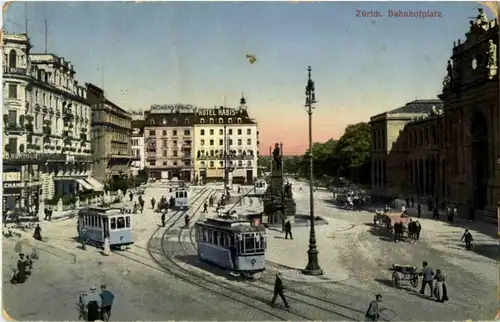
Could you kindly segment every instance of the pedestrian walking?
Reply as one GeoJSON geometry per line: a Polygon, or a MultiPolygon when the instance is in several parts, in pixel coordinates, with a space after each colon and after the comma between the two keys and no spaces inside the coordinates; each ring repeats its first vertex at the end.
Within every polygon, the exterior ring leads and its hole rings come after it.
{"type": "Polygon", "coordinates": [[[421,205],[419,204],[418,203],[417,210],[417,218],[420,218],[421,217],[422,209],[421,205]]]}
{"type": "Polygon", "coordinates": [[[161,211],[161,221],[162,227],[165,227],[166,219],[166,210],[164,207],[161,211]]]}
{"type": "Polygon", "coordinates": [[[204,206],[204,208],[202,212],[203,213],[208,213],[208,205],[205,201],[204,206]]]}
{"type": "Polygon", "coordinates": [[[418,241],[420,236],[420,233],[422,228],[420,222],[417,220],[415,223],[415,240],[418,241]]]}
{"type": "Polygon", "coordinates": [[[288,239],[288,236],[290,236],[290,239],[294,240],[293,239],[291,223],[292,222],[288,221],[285,224],[285,239],[288,239]]]}
{"type": "Polygon", "coordinates": [[[432,219],[434,219],[438,220],[439,218],[439,211],[437,207],[438,206],[434,206],[432,211],[433,213],[432,219]]]}
{"type": "Polygon", "coordinates": [[[154,197],[153,197],[151,200],[151,204],[153,211],[156,203],[156,201],[154,197]]]}
{"type": "Polygon", "coordinates": [[[421,274],[423,276],[422,279],[422,283],[420,292],[421,294],[425,294],[425,289],[426,285],[429,285],[430,289],[431,293],[430,291],[431,296],[434,294],[433,289],[433,278],[434,274],[433,269],[429,267],[427,262],[425,260],[423,263],[423,270],[421,274]]]}
{"type": "Polygon", "coordinates": [[[376,294],[375,299],[376,300],[372,300],[369,304],[369,306],[365,314],[366,320],[369,321],[378,321],[380,317],[380,312],[379,303],[382,302],[382,295],[380,294],[376,294]]]}
{"type": "Polygon", "coordinates": [[[97,293],[96,288],[97,287],[92,286],[91,288],[90,286],[90,291],[85,298],[85,307],[87,311],[87,321],[95,321],[100,319],[100,311],[99,313],[101,303],[101,299],[97,293]]]}
{"type": "Polygon", "coordinates": [[[42,230],[38,223],[35,228],[33,238],[39,241],[43,241],[42,240],[41,232],[42,230]]]}
{"type": "Polygon", "coordinates": [[[471,250],[472,248],[473,237],[471,233],[466,229],[462,237],[461,237],[460,241],[465,240],[466,248],[467,250],[471,250]]]}
{"type": "Polygon", "coordinates": [[[411,201],[410,199],[411,203],[411,206],[413,209],[414,205],[414,198],[415,197],[411,196],[411,201]]]}
{"type": "Polygon", "coordinates": [[[132,191],[130,191],[129,196],[130,202],[132,202],[133,198],[134,195],[133,195],[132,191]]]}
{"type": "Polygon", "coordinates": [[[113,303],[115,297],[113,293],[111,291],[107,290],[107,286],[103,283],[101,286],[101,291],[100,295],[101,301],[101,319],[104,321],[109,321],[111,315],[111,311],[113,303]]]}
{"type": "Polygon", "coordinates": [[[448,300],[447,290],[446,288],[445,281],[445,277],[441,270],[437,269],[435,274],[434,279],[436,282],[434,286],[434,295],[436,298],[437,302],[441,302],[441,303],[448,300]]]}
{"type": "Polygon", "coordinates": [[[281,298],[286,308],[289,308],[290,306],[285,296],[284,295],[284,287],[280,272],[278,272],[277,274],[276,272],[276,277],[274,287],[274,292],[273,297],[271,302],[271,306],[273,307],[275,306],[275,302],[278,296],[281,298]]]}
{"type": "Polygon", "coordinates": [[[85,227],[81,229],[80,239],[81,247],[82,250],[86,250],[86,246],[87,230],[85,227]]]}
{"type": "Polygon", "coordinates": [[[103,253],[105,256],[109,256],[110,254],[111,249],[110,248],[110,237],[108,233],[107,232],[104,239],[103,248],[103,253]]]}

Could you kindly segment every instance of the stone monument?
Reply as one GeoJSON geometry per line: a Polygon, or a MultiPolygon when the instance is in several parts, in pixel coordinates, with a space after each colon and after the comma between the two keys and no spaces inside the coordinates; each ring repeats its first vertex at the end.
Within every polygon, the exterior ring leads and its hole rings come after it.
{"type": "Polygon", "coordinates": [[[264,213],[267,217],[267,221],[269,225],[282,225],[283,228],[285,221],[294,222],[296,211],[296,204],[293,198],[292,188],[291,184],[285,184],[283,177],[282,146],[276,142],[274,150],[272,153],[271,171],[267,189],[263,196],[264,213]]]}

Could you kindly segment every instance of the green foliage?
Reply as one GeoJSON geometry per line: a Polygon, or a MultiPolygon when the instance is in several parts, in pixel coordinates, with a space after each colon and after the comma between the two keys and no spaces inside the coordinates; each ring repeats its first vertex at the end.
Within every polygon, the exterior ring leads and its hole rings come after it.
{"type": "MultiPolygon", "coordinates": [[[[337,140],[331,139],[323,143],[315,142],[312,147],[313,161],[313,172],[315,179],[321,179],[335,177],[345,177],[360,183],[370,183],[371,147],[371,133],[369,124],[363,122],[347,126],[343,135],[337,140]]],[[[305,178],[309,178],[309,150],[302,156],[298,156],[284,157],[284,172],[293,175],[305,178]]],[[[262,165],[269,167],[269,160],[262,160],[262,165]]],[[[264,158],[259,158],[259,161],[264,158]]]]}

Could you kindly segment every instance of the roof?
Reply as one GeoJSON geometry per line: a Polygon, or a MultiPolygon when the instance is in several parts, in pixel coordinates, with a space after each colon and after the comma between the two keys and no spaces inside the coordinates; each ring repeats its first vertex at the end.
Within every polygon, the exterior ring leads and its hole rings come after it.
{"type": "Polygon", "coordinates": [[[134,129],[140,129],[141,131],[143,130],[146,123],[145,120],[132,120],[131,123],[131,128],[134,129]]]}
{"type": "Polygon", "coordinates": [[[220,108],[208,109],[202,109],[205,111],[214,111],[214,115],[216,111],[222,109],[228,109],[236,111],[235,115],[229,116],[202,116],[198,113],[194,111],[192,112],[186,112],[182,111],[171,113],[161,113],[155,112],[156,113],[145,112],[145,126],[150,127],[164,126],[167,127],[176,127],[189,126],[201,124],[211,126],[226,124],[237,125],[242,125],[257,124],[253,119],[251,119],[246,109],[234,109],[219,107],[220,108]],[[210,119],[213,119],[214,123],[210,124],[210,119]],[[241,123],[238,123],[237,119],[241,119],[241,123]],[[221,124],[218,119],[223,119],[221,124]],[[173,124],[175,119],[178,124],[173,124]],[[232,122],[228,122],[230,118],[232,122]]]}
{"type": "Polygon", "coordinates": [[[403,106],[387,112],[389,114],[418,114],[429,113],[433,111],[433,106],[439,109],[443,108],[443,102],[438,99],[428,99],[424,100],[416,100],[412,101],[403,106]]]}

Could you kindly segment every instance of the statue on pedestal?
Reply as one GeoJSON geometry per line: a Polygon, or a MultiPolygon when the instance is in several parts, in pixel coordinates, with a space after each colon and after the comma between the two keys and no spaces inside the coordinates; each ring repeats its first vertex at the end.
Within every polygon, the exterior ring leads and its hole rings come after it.
{"type": "Polygon", "coordinates": [[[451,60],[448,60],[447,70],[447,74],[444,79],[443,82],[443,88],[446,89],[450,87],[452,80],[452,76],[453,68],[451,62],[451,60]]]}
{"type": "Polygon", "coordinates": [[[273,153],[274,166],[276,170],[281,170],[281,162],[282,164],[280,148],[278,143],[275,143],[275,147],[273,153]]]}
{"type": "Polygon", "coordinates": [[[474,22],[473,26],[480,28],[486,31],[487,30],[489,29],[489,21],[487,17],[482,8],[478,8],[478,11],[479,13],[474,22]]]}

